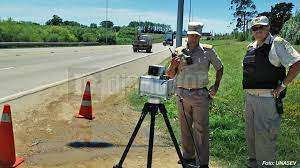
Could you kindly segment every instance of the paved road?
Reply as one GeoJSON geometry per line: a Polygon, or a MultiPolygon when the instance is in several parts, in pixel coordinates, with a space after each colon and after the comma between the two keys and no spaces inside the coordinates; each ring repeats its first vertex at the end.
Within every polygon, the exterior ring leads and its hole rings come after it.
{"type": "MultiPolygon", "coordinates": [[[[0,98],[2,98],[31,89],[56,82],[72,77],[75,74],[83,74],[110,67],[117,64],[130,60],[135,59],[149,55],[149,53],[133,53],[130,45],[122,46],[119,45],[115,46],[102,46],[80,47],[69,47],[47,48],[8,49],[0,49],[0,98]]],[[[153,53],[168,49],[160,44],[153,44],[153,53]]]]}

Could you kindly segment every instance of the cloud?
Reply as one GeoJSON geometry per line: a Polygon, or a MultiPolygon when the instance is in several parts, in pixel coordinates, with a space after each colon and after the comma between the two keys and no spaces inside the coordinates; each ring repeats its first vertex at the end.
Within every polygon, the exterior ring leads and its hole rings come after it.
{"type": "MultiPolygon", "coordinates": [[[[71,20],[79,22],[83,24],[88,25],[91,23],[98,23],[106,19],[105,18],[106,8],[88,7],[76,7],[62,8],[42,6],[31,6],[25,5],[21,6],[5,5],[0,5],[0,16],[5,16],[1,18],[4,19],[10,17],[16,20],[28,21],[32,21],[37,22],[43,24],[53,16],[51,15],[57,14],[65,20],[71,20]]],[[[177,19],[176,12],[172,13],[161,11],[144,11],[131,9],[117,8],[119,9],[112,8],[108,8],[108,19],[113,21],[117,25],[128,25],[129,22],[134,20],[149,21],[162,23],[171,25],[174,30],[176,30],[177,19]]],[[[229,23],[225,21],[207,18],[196,18],[193,20],[203,22],[206,26],[204,27],[204,31],[225,32],[229,32],[230,29],[226,27],[229,23]]],[[[188,27],[187,26],[187,19],[184,20],[184,28],[188,27]]]]}

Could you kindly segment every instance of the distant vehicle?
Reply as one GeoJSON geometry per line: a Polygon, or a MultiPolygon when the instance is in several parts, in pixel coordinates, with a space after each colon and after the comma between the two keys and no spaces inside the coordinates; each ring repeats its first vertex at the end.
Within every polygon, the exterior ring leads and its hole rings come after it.
{"type": "Polygon", "coordinates": [[[165,40],[164,38],[163,44],[164,46],[168,45],[173,46],[174,42],[174,33],[172,32],[167,32],[165,35],[165,40]]]}
{"type": "Polygon", "coordinates": [[[152,49],[152,36],[148,35],[140,35],[136,41],[134,41],[132,45],[133,45],[133,50],[134,52],[138,52],[140,50],[146,50],[147,53],[150,53],[152,49]]]}
{"type": "Polygon", "coordinates": [[[182,37],[186,37],[187,36],[187,32],[188,31],[184,30],[182,32],[182,37]]]}
{"type": "Polygon", "coordinates": [[[206,32],[202,33],[202,39],[210,40],[214,40],[214,37],[212,33],[204,33],[206,32]]]}

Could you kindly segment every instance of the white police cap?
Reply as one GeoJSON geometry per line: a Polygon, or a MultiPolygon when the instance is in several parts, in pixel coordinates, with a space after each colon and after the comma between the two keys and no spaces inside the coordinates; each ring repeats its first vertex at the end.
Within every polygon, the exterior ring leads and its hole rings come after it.
{"type": "Polygon", "coordinates": [[[254,18],[251,22],[251,27],[258,25],[262,25],[265,26],[269,25],[269,19],[265,16],[261,16],[254,18]]]}
{"type": "Polygon", "coordinates": [[[196,34],[200,36],[201,36],[203,25],[204,27],[204,24],[200,22],[189,22],[188,25],[188,29],[187,33],[188,35],[191,34],[196,34]]]}

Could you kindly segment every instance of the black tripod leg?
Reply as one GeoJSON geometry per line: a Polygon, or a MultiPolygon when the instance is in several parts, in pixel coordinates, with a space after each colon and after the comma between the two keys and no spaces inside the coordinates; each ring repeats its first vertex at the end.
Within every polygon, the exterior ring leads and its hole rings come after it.
{"type": "Polygon", "coordinates": [[[147,168],[151,168],[152,164],[152,160],[153,148],[154,137],[155,123],[155,118],[157,111],[151,111],[151,118],[150,131],[149,142],[148,151],[147,164],[147,168]]]}
{"type": "Polygon", "coordinates": [[[122,165],[127,155],[134,140],[142,124],[142,123],[146,116],[148,112],[145,107],[144,107],[142,111],[142,113],[138,122],[130,139],[122,156],[118,164],[113,167],[114,168],[122,168],[122,165]]]}
{"type": "Polygon", "coordinates": [[[182,164],[182,167],[184,168],[187,166],[184,163],[182,154],[179,146],[174,133],[171,125],[167,115],[167,111],[164,105],[165,104],[160,104],[159,107],[159,109],[162,114],[167,127],[172,140],[176,150],[178,156],[182,164]]]}

